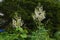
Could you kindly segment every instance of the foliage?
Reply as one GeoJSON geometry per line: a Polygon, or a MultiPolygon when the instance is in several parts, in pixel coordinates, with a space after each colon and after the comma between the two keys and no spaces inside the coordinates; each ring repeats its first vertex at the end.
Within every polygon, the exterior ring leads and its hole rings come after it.
{"type": "Polygon", "coordinates": [[[54,34],[56,39],[56,40],[60,40],[60,31],[58,31],[54,34]]]}
{"type": "Polygon", "coordinates": [[[44,28],[43,26],[39,26],[41,27],[37,27],[39,28],[36,32],[32,32],[31,40],[50,40],[49,37],[48,33],[47,32],[44,28]]]}
{"type": "Polygon", "coordinates": [[[52,38],[54,34],[54,33],[59,30],[60,30],[60,20],[59,22],[60,18],[60,1],[56,0],[40,0],[39,2],[40,2],[42,6],[43,4],[43,8],[46,12],[46,18],[47,19],[43,20],[44,25],[45,23],[46,29],[50,30],[49,31],[49,34],[52,38]]]}
{"type": "Polygon", "coordinates": [[[11,31],[11,30],[0,33],[0,39],[3,40],[24,40],[25,37],[26,39],[28,31],[25,29],[24,30],[20,27],[21,28],[17,28],[11,31]]]}
{"type": "MultiPolygon", "coordinates": [[[[19,40],[25,40],[25,38],[28,39],[28,35],[27,34],[30,34],[31,37],[30,38],[31,38],[31,40],[38,40],[41,39],[41,40],[45,40],[46,39],[46,40],[50,40],[51,39],[51,40],[55,40],[56,37],[56,40],[60,40],[59,34],[60,35],[60,33],[58,31],[60,31],[60,1],[57,0],[4,0],[4,1],[0,2],[0,12],[3,13],[4,15],[3,17],[0,17],[2,20],[0,20],[1,23],[4,20],[4,21],[8,21],[6,23],[5,22],[3,26],[0,26],[0,29],[2,27],[4,29],[6,28],[6,32],[2,32],[2,33],[0,33],[0,38],[1,40],[18,40],[19,39],[19,40]],[[36,7],[38,3],[41,3],[41,5],[43,5],[43,10],[45,10],[46,11],[46,19],[45,20],[42,20],[42,23],[46,24],[42,26],[40,25],[40,26],[39,25],[36,25],[37,23],[40,24],[39,22],[36,23],[35,20],[32,18],[32,13],[34,13],[34,10],[36,7]],[[24,23],[24,25],[22,26],[22,28],[21,27],[18,27],[15,29],[15,28],[10,28],[9,26],[13,26],[8,24],[10,24],[12,23],[12,17],[14,20],[15,12],[18,12],[16,14],[18,14],[18,16],[21,16],[22,19],[24,23]],[[23,27],[27,27],[27,29],[24,29],[23,27]],[[9,30],[7,28],[9,28],[9,30]],[[37,31],[36,29],[38,29],[37,31]],[[31,32],[32,34],[30,34],[31,32]],[[48,30],[48,31],[45,30],[48,30]],[[39,27],[37,28],[37,27],[39,27]],[[30,31],[28,32],[28,31],[30,31]],[[49,32],[47,33],[47,32],[49,32]],[[35,37],[35,36],[37,36],[35,37]],[[9,26],[8,25],[9,25],[9,26]],[[56,33],[56,34],[55,33],[56,33]],[[54,35],[55,34],[55,35],[54,35]],[[50,37],[51,37],[51,38],[50,37]],[[52,39],[53,38],[53,39],[52,39]]],[[[38,20],[37,20],[38,21],[38,20]]],[[[3,23],[2,23],[3,24],[3,23]]]]}

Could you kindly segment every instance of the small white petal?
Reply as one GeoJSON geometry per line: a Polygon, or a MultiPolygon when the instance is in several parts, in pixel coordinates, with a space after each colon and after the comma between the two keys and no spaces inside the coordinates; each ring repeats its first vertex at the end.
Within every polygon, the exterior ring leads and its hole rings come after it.
{"type": "Polygon", "coordinates": [[[4,14],[2,13],[0,13],[0,16],[4,16],[4,14]]]}
{"type": "Polygon", "coordinates": [[[0,0],[1,3],[3,0],[0,0]]]}

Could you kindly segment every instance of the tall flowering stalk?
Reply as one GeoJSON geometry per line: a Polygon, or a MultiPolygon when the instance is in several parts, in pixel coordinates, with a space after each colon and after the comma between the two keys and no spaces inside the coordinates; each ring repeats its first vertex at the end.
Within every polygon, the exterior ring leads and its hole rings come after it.
{"type": "Polygon", "coordinates": [[[34,13],[36,14],[33,14],[33,18],[34,20],[38,19],[40,23],[44,18],[45,20],[45,11],[43,11],[43,8],[40,4],[40,2],[37,7],[36,6],[34,13]]]}
{"type": "Polygon", "coordinates": [[[21,17],[18,17],[18,13],[15,13],[14,19],[12,19],[13,26],[15,27],[19,27],[23,25],[23,21],[22,21],[21,17]]]}

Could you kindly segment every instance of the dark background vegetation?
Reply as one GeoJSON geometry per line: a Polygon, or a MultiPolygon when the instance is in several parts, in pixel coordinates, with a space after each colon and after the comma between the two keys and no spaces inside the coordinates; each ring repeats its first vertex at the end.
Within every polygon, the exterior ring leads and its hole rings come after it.
{"type": "MultiPolygon", "coordinates": [[[[5,20],[6,22],[1,24],[0,28],[5,29],[7,30],[7,28],[9,28],[9,26],[8,26],[9,24],[12,23],[12,18],[14,18],[15,12],[17,12],[17,14],[21,16],[24,23],[24,25],[22,26],[22,28],[27,27],[27,29],[26,30],[30,31],[27,34],[30,34],[31,35],[33,34],[34,35],[34,33],[31,32],[36,31],[38,29],[38,26],[36,25],[36,22],[33,20],[33,18],[32,18],[32,13],[34,13],[34,10],[36,7],[38,3],[41,3],[42,6],[43,6],[43,10],[46,11],[46,18],[45,19],[41,21],[43,24],[44,27],[42,30],[46,29],[45,30],[48,30],[48,32],[47,32],[48,34],[47,35],[49,35],[49,38],[54,38],[54,40],[56,39],[56,40],[60,40],[59,38],[60,36],[59,36],[60,34],[59,34],[59,31],[60,31],[60,1],[59,0],[5,0],[3,2],[0,2],[0,12],[3,13],[5,16],[4,17],[0,17],[0,18],[2,18],[1,22],[3,20],[5,20]],[[55,34],[57,34],[55,35],[55,34]],[[56,35],[57,35],[57,36],[56,35]]],[[[41,30],[38,33],[35,34],[41,33],[41,30]]],[[[34,40],[35,38],[33,39],[33,36],[31,40],[34,40]]],[[[28,37],[26,39],[30,39],[28,37]]],[[[11,28],[10,30],[12,30],[11,28]]],[[[17,32],[17,34],[19,33],[17,32]]],[[[36,40],[38,40],[37,38],[36,40]]],[[[45,39],[43,39],[43,40],[45,40],[45,39]]],[[[23,39],[20,39],[23,40],[23,39]]],[[[50,39],[47,39],[50,40],[50,39]]],[[[42,38],[44,38],[42,37],[42,38]]],[[[40,25],[40,24],[39,24],[40,25]]],[[[12,32],[12,31],[11,31],[12,32]]],[[[43,32],[44,32],[44,31],[43,32]]],[[[23,34],[22,34],[23,35],[23,34]]],[[[43,36],[44,36],[44,35],[43,36]]],[[[20,37],[21,38],[21,37],[20,37]]],[[[39,39],[40,40],[40,39],[39,39]]],[[[41,40],[42,40],[42,39],[41,40]]]]}

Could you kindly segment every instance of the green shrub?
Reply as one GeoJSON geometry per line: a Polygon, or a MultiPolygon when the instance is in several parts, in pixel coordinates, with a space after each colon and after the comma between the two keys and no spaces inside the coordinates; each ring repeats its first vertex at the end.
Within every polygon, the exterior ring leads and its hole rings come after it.
{"type": "Polygon", "coordinates": [[[33,33],[32,31],[31,40],[50,40],[49,36],[47,32],[47,29],[46,31],[43,25],[39,25],[41,26],[38,26],[38,30],[37,30],[34,32],[33,33]]]}
{"type": "Polygon", "coordinates": [[[25,29],[23,30],[20,26],[19,28],[17,27],[16,29],[11,31],[10,29],[8,33],[8,31],[6,32],[4,32],[0,33],[0,40],[16,40],[14,39],[19,40],[25,40],[23,39],[27,37],[27,30],[25,29]]]}
{"type": "Polygon", "coordinates": [[[57,31],[55,34],[55,36],[56,40],[60,40],[60,31],[57,31]]]}

